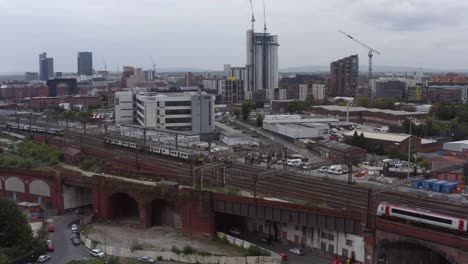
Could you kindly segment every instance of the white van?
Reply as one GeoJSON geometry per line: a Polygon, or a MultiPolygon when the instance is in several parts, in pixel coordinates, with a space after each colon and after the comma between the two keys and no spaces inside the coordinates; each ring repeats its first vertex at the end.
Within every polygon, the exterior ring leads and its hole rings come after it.
{"type": "Polygon", "coordinates": [[[302,160],[300,159],[288,159],[287,161],[287,165],[290,166],[297,167],[301,165],[302,164],[302,160]]]}

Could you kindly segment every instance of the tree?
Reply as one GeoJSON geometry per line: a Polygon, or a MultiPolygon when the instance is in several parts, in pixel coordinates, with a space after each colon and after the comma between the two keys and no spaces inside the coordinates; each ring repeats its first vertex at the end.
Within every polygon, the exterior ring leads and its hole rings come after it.
{"type": "Polygon", "coordinates": [[[310,106],[315,105],[318,103],[315,100],[314,96],[311,94],[310,93],[307,97],[306,101],[305,101],[307,106],[310,106]]]}
{"type": "Polygon", "coordinates": [[[236,108],[232,108],[234,109],[232,110],[234,115],[235,115],[238,120],[240,117],[241,112],[241,108],[240,110],[237,106],[236,108]]]}
{"type": "Polygon", "coordinates": [[[257,125],[257,126],[261,126],[259,127],[263,126],[263,123],[264,117],[262,113],[257,113],[256,119],[257,125]]]}
{"type": "Polygon", "coordinates": [[[0,248],[14,248],[19,249],[23,251],[30,250],[34,244],[33,235],[30,225],[29,225],[25,215],[17,208],[15,203],[9,200],[4,198],[0,198],[0,248]]]}
{"type": "Polygon", "coordinates": [[[452,120],[456,115],[455,109],[453,105],[449,103],[445,102],[438,102],[431,107],[430,111],[431,115],[432,113],[436,119],[441,120],[452,120]]]}
{"type": "Polygon", "coordinates": [[[244,102],[242,105],[241,109],[242,113],[242,119],[245,121],[249,118],[250,112],[254,109],[255,105],[251,102],[244,102]]]}
{"type": "Polygon", "coordinates": [[[357,97],[356,100],[356,105],[360,107],[364,107],[368,108],[370,105],[370,101],[368,97],[366,97],[360,96],[362,97],[357,97]]]}

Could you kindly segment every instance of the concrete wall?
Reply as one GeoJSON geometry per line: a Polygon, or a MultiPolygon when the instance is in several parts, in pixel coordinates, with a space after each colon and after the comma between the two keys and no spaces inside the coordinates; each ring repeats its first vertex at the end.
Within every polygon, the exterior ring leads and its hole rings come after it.
{"type": "MultiPolygon", "coordinates": [[[[364,261],[364,237],[347,233],[324,229],[305,227],[297,225],[284,223],[272,223],[278,226],[278,234],[277,236],[280,242],[287,244],[302,246],[303,245],[307,249],[316,251],[317,250],[322,251],[323,247],[325,248],[324,252],[328,252],[329,254],[343,256],[344,252],[348,251],[348,257],[350,257],[353,250],[355,252],[356,260],[362,262],[364,261]]],[[[271,222],[252,218],[248,218],[247,223],[247,228],[249,232],[254,232],[256,231],[264,233],[265,236],[269,235],[270,225],[271,222]]],[[[274,237],[274,228],[272,227],[271,235],[274,237]]]]}
{"type": "Polygon", "coordinates": [[[87,248],[92,249],[96,248],[102,250],[105,254],[114,256],[136,258],[142,256],[149,256],[155,259],[161,258],[164,260],[186,263],[220,264],[254,264],[258,263],[269,264],[280,264],[282,259],[278,256],[269,257],[265,256],[239,257],[223,256],[206,256],[177,254],[173,252],[163,251],[152,251],[138,250],[132,251],[128,248],[103,245],[86,237],[83,233],[81,236],[81,240],[87,248]]]}
{"type": "Polygon", "coordinates": [[[63,195],[64,209],[67,209],[74,208],[87,205],[92,204],[92,197],[91,190],[86,188],[82,188],[80,187],[63,184],[63,195]]]}

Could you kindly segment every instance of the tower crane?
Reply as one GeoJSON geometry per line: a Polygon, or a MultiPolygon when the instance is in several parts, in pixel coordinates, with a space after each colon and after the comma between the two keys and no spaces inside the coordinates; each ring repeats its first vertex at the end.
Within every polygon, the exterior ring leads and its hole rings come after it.
{"type": "Polygon", "coordinates": [[[370,94],[371,85],[372,73],[372,61],[373,53],[380,55],[380,52],[372,48],[366,44],[356,39],[350,35],[345,32],[341,30],[338,31],[357,43],[364,47],[368,49],[369,53],[368,52],[369,62],[368,69],[369,87],[369,96],[370,94]]]}
{"type": "Polygon", "coordinates": [[[249,71],[250,85],[250,90],[254,92],[254,85],[256,84],[255,75],[255,58],[254,53],[255,47],[255,34],[254,27],[255,21],[253,5],[252,0],[250,0],[251,14],[251,41],[251,45],[250,49],[251,57],[251,63],[249,71]]]}

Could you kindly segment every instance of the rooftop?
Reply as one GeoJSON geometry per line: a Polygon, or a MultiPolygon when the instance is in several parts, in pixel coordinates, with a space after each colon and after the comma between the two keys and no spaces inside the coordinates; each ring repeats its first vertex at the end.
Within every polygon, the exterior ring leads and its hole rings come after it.
{"type": "Polygon", "coordinates": [[[401,142],[408,138],[410,136],[407,134],[398,134],[390,133],[370,132],[357,130],[353,130],[345,133],[346,136],[353,136],[356,131],[358,135],[359,135],[363,134],[365,138],[379,140],[395,142],[401,142]]]}
{"type": "Polygon", "coordinates": [[[325,141],[320,142],[320,144],[328,148],[344,152],[352,150],[354,148],[358,148],[344,143],[339,142],[335,140],[327,140],[325,141]]]}
{"type": "MultiPolygon", "coordinates": [[[[380,109],[375,108],[355,107],[349,107],[349,112],[357,112],[366,111],[370,112],[383,113],[395,115],[409,116],[412,115],[427,115],[427,112],[411,112],[398,110],[380,109]]],[[[330,105],[326,105],[322,106],[312,106],[312,108],[320,108],[325,109],[331,111],[340,111],[344,112],[348,111],[348,107],[346,106],[330,105]]]]}
{"type": "Polygon", "coordinates": [[[268,120],[266,119],[262,121],[265,123],[327,123],[334,122],[338,121],[338,119],[332,118],[310,118],[308,119],[277,119],[268,120]]]}

